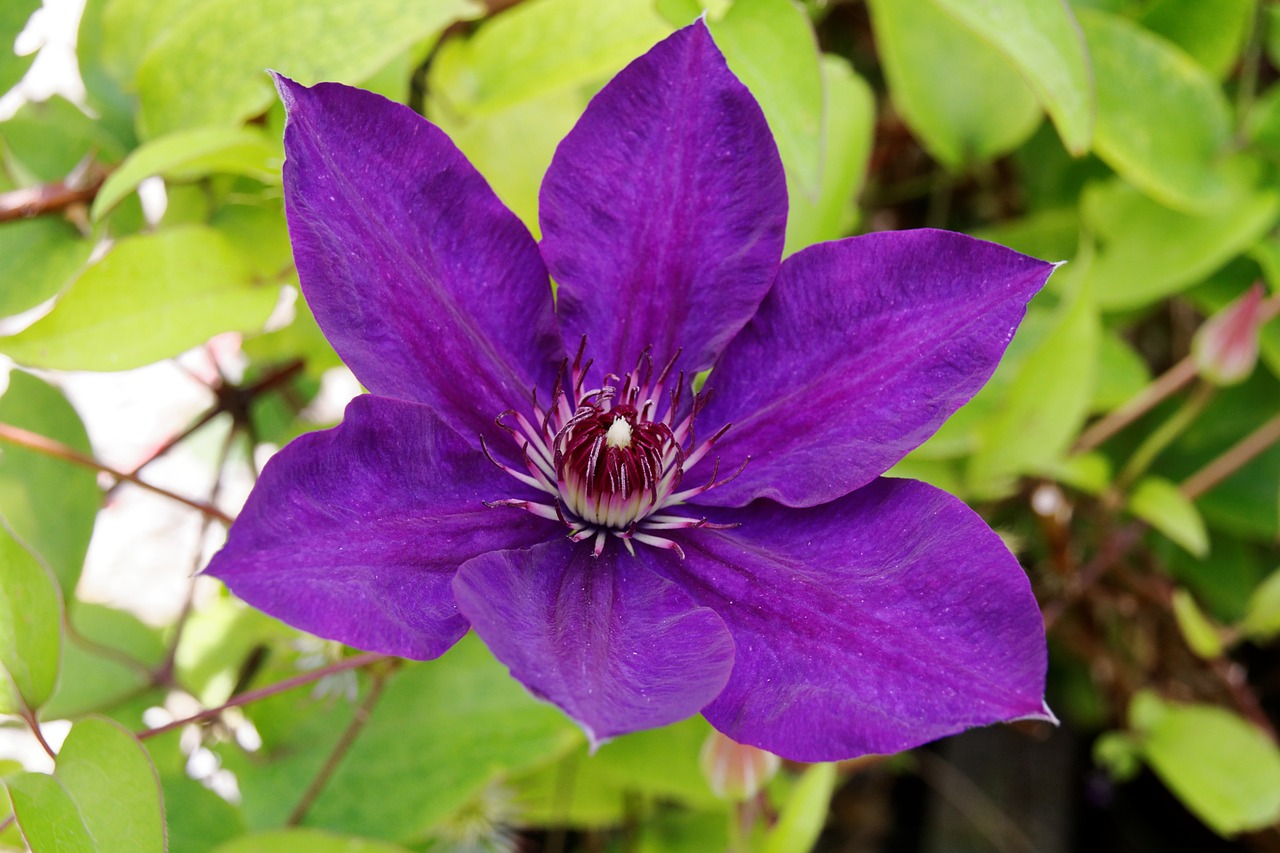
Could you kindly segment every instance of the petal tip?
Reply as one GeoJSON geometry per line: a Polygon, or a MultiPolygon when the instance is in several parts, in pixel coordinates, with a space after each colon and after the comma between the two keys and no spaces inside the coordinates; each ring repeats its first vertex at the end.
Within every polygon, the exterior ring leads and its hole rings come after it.
{"type": "Polygon", "coordinates": [[[298,94],[307,88],[292,79],[272,69],[265,69],[272,79],[278,94],[285,108],[287,113],[293,113],[298,94]]]}
{"type": "Polygon", "coordinates": [[[1049,723],[1055,726],[1061,726],[1061,721],[1056,716],[1045,701],[1042,701],[1039,710],[1019,717],[1012,718],[1009,722],[1028,721],[1040,721],[1049,723]]]}

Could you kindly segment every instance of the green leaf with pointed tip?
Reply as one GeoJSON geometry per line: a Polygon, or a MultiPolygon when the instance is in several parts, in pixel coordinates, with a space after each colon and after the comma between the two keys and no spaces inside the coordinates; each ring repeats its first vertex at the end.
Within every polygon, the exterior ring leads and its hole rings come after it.
{"type": "Polygon", "coordinates": [[[1097,120],[1094,151],[1122,176],[1165,205],[1190,212],[1226,207],[1231,200],[1219,164],[1231,137],[1230,107],[1216,81],[1175,45],[1122,17],[1083,8],[1079,14],[1093,62],[1097,89],[1097,120]]]}
{"type": "Polygon", "coordinates": [[[1147,477],[1138,483],[1128,500],[1128,510],[1149,524],[1192,554],[1202,557],[1208,553],[1209,543],[1207,531],[1202,517],[1192,501],[1184,496],[1173,483],[1159,477],[1147,477]]]}
{"type": "Polygon", "coordinates": [[[54,579],[32,554],[17,540],[0,519],[0,713],[17,713],[25,709],[37,710],[52,693],[57,680],[61,641],[61,602],[54,579]]]}
{"type": "Polygon", "coordinates": [[[1147,10],[1139,19],[1143,27],[1164,37],[1177,44],[1218,80],[1226,77],[1234,67],[1248,37],[1255,10],[1255,0],[1215,0],[1211,4],[1200,0],[1161,0],[1147,10]]]}
{"type": "Polygon", "coordinates": [[[409,8],[400,0],[282,0],[268,4],[246,4],[238,0],[206,0],[193,8],[152,46],[137,70],[137,86],[141,104],[139,126],[144,136],[154,138],[177,130],[206,126],[233,126],[268,109],[275,95],[264,68],[272,68],[307,85],[323,80],[357,83],[369,77],[413,45],[438,35],[450,23],[477,15],[482,7],[468,0],[443,0],[409,8]]]}
{"type": "Polygon", "coordinates": [[[1113,780],[1126,781],[1135,777],[1141,768],[1141,749],[1135,738],[1129,732],[1105,732],[1094,742],[1093,757],[1095,762],[1105,768],[1113,780]]]}
{"type": "Polygon", "coordinates": [[[57,294],[87,261],[93,248],[93,242],[83,238],[75,227],[64,220],[53,217],[38,217],[0,224],[0,283],[0,318],[29,310],[57,294]]]}
{"type": "Polygon", "coordinates": [[[1176,621],[1183,637],[1189,648],[1199,657],[1210,660],[1220,657],[1224,651],[1224,642],[1221,633],[1200,608],[1195,599],[1186,589],[1178,588],[1173,591],[1171,602],[1176,621]]]}
{"type": "Polygon", "coordinates": [[[904,3],[899,0],[870,0],[871,19],[893,103],[932,156],[953,170],[984,162],[1018,147],[1036,129],[1042,111],[1026,83],[991,46],[929,2],[904,3]]]}
{"type": "Polygon", "coordinates": [[[1084,223],[1096,236],[1099,246],[1091,274],[1096,298],[1103,310],[1122,310],[1150,304],[1199,281],[1256,242],[1280,217],[1280,193],[1270,190],[1254,190],[1247,179],[1248,168],[1243,168],[1229,191],[1232,204],[1220,211],[1203,215],[1187,214],[1158,204],[1121,181],[1091,185],[1080,198],[1084,223]]]}
{"type": "Polygon", "coordinates": [[[1077,156],[1087,153],[1092,139],[1095,108],[1092,75],[1082,36],[1068,5],[1058,0],[932,0],[941,8],[998,49],[1021,74],[1052,119],[1068,151],[1077,156]]]}
{"type": "Polygon", "coordinates": [[[367,839],[332,834],[310,829],[290,829],[266,832],[245,836],[223,844],[216,848],[215,853],[410,853],[407,849],[394,845],[367,839]]]}
{"type": "Polygon", "coordinates": [[[183,180],[191,180],[211,174],[224,173],[243,175],[265,182],[276,183],[280,180],[281,155],[277,146],[268,142],[261,132],[246,128],[201,128],[188,131],[181,131],[155,139],[135,149],[116,171],[111,174],[98,192],[90,212],[91,219],[96,222],[119,201],[134,191],[144,179],[157,175],[183,180]]]}
{"type": "Polygon", "coordinates": [[[765,853],[780,853],[812,849],[824,825],[837,780],[836,765],[828,763],[809,766],[782,806],[777,824],[767,834],[764,846],[765,853]]]}
{"type": "Polygon", "coordinates": [[[26,25],[32,15],[41,5],[40,0],[6,0],[0,7],[0,94],[5,93],[23,77],[34,59],[34,54],[19,57],[14,50],[15,41],[26,25]]]}
{"type": "Polygon", "coordinates": [[[123,239],[100,261],[86,270],[49,314],[16,336],[0,339],[0,351],[23,364],[57,369],[121,370],[142,366],[180,353],[226,331],[252,331],[262,327],[278,300],[279,285],[261,283],[253,276],[246,259],[216,230],[200,226],[187,226],[123,239]]]}
{"type": "Polygon", "coordinates": [[[101,853],[101,848],[96,845],[73,799],[60,780],[53,776],[36,773],[24,773],[5,780],[10,802],[20,830],[32,853],[101,853]]]}
{"type": "Polygon", "coordinates": [[[1249,600],[1246,615],[1239,626],[1248,636],[1261,640],[1268,640],[1280,634],[1280,569],[1267,577],[1253,592],[1249,600]]]}
{"type": "Polygon", "coordinates": [[[1096,377],[1102,326],[1087,278],[1091,262],[1086,251],[1067,267],[1067,296],[1059,307],[1052,327],[1021,364],[999,409],[978,428],[979,445],[969,461],[967,476],[972,492],[978,496],[993,496],[1006,493],[1017,475],[1049,470],[1060,461],[1088,413],[1096,377]]]}
{"type": "MultiPolygon", "coordinates": [[[[66,599],[70,600],[80,576],[102,495],[94,471],[22,447],[7,444],[0,449],[0,516],[4,517],[16,535],[50,566],[66,599]],[[48,488],[49,483],[58,483],[58,488],[48,488]]],[[[93,453],[87,434],[78,414],[58,389],[25,372],[10,371],[8,387],[0,398],[0,421],[55,440],[85,454],[93,453]]]]}
{"type": "Polygon", "coordinates": [[[75,723],[57,756],[55,773],[75,803],[84,822],[100,851],[129,851],[133,853],[162,853],[166,849],[163,810],[158,777],[145,750],[133,735],[117,724],[103,718],[91,718],[75,723]]]}
{"type": "Polygon", "coordinates": [[[783,162],[792,196],[814,203],[822,191],[825,133],[823,71],[816,36],[807,14],[791,0],[736,0],[721,20],[710,23],[709,28],[733,73],[749,88],[764,112],[783,162]]]}
{"type": "Polygon", "coordinates": [[[607,4],[592,0],[546,0],[536,3],[523,3],[482,25],[471,39],[447,43],[433,63],[431,83],[452,93],[451,106],[472,115],[487,114],[566,87],[583,85],[606,79],[672,31],[654,9],[651,0],[612,0],[607,4]]]}
{"type": "Polygon", "coordinates": [[[1136,695],[1130,706],[1131,725],[1138,731],[1143,758],[1183,804],[1213,830],[1224,836],[1265,827],[1280,820],[1280,750],[1263,732],[1230,711],[1215,706],[1168,703],[1147,690],[1136,695]]]}
{"type": "Polygon", "coordinates": [[[822,66],[826,92],[825,121],[825,142],[823,149],[822,180],[818,197],[813,200],[789,188],[789,205],[784,256],[812,244],[846,236],[853,230],[857,217],[856,198],[864,183],[871,151],[876,112],[874,92],[843,58],[824,54],[822,66]]]}

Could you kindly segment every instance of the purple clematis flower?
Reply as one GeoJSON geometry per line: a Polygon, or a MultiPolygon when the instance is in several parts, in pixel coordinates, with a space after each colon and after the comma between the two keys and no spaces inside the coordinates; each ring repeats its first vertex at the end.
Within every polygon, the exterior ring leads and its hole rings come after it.
{"type": "Polygon", "coordinates": [[[675,33],[625,69],[597,95],[556,153],[542,188],[539,244],[441,131],[403,106],[343,85],[277,81],[287,110],[285,188],[290,235],[305,296],[333,346],[371,393],[353,400],[340,427],[300,437],[272,459],[208,570],[247,602],[303,630],[362,648],[418,659],[438,657],[472,627],[520,682],[576,719],[594,742],[701,713],[731,739],[808,762],[900,750],[972,726],[1049,713],[1043,702],[1046,655],[1042,623],[1025,574],[998,537],[964,504],[927,484],[879,476],[931,433],[985,383],[1052,265],[962,235],[930,230],[862,236],[814,246],[781,262],[787,202],[783,170],[763,114],[699,22],[675,33]],[[705,391],[692,394],[692,376],[711,367],[705,391]]]}

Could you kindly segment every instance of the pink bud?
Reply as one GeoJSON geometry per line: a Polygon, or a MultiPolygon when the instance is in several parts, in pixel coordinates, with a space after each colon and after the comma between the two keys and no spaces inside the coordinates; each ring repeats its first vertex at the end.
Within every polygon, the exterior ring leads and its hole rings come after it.
{"type": "Polygon", "coordinates": [[[1262,322],[1262,300],[1264,292],[1261,283],[1255,283],[1251,288],[1204,323],[1196,333],[1192,342],[1192,353],[1199,375],[1216,385],[1229,385],[1241,382],[1249,376],[1258,358],[1259,332],[1262,322]]]}
{"type": "Polygon", "coordinates": [[[780,767],[781,760],[778,756],[758,748],[738,743],[714,730],[704,743],[700,755],[701,768],[715,795],[736,800],[744,800],[753,796],[775,775],[780,767]]]}

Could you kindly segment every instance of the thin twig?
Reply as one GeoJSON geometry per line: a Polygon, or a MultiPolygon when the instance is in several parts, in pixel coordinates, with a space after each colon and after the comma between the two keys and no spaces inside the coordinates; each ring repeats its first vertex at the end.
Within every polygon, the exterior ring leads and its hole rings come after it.
{"type": "Polygon", "coordinates": [[[920,765],[920,775],[940,797],[952,805],[995,848],[1003,853],[1033,853],[1036,845],[975,782],[945,759],[926,750],[918,750],[915,755],[920,765]]]}
{"type": "Polygon", "coordinates": [[[1160,402],[1179,390],[1196,377],[1196,367],[1189,355],[1180,361],[1120,407],[1104,416],[1084,430],[1072,448],[1072,454],[1081,454],[1094,449],[1132,423],[1160,402]]]}
{"type": "MultiPolygon", "coordinates": [[[[1081,454],[1094,449],[1119,432],[1159,403],[1189,383],[1196,375],[1196,367],[1191,356],[1186,356],[1120,407],[1104,416],[1084,430],[1072,448],[1072,454],[1081,454]]],[[[1280,314],[1280,295],[1273,295],[1263,302],[1259,310],[1259,327],[1264,326],[1280,314]]]]}
{"type": "Polygon", "coordinates": [[[333,664],[283,680],[274,684],[238,695],[220,705],[181,719],[138,733],[137,737],[142,740],[158,736],[190,724],[198,723],[213,719],[229,709],[246,705],[291,689],[311,683],[333,674],[369,665],[390,657],[383,654],[370,652],[344,659],[333,664]]]}
{"type": "Polygon", "coordinates": [[[104,170],[90,176],[88,182],[66,180],[30,187],[22,188],[0,193],[0,223],[60,212],[75,204],[89,202],[94,199],[106,176],[104,170]]]}
{"type": "Polygon", "coordinates": [[[1250,461],[1280,440],[1280,415],[1276,415],[1250,434],[1192,475],[1179,487],[1183,495],[1194,500],[1216,486],[1250,461]]]}
{"type": "Polygon", "coordinates": [[[55,440],[6,423],[0,423],[0,440],[56,458],[106,473],[119,480],[123,480],[186,505],[228,526],[232,519],[216,507],[191,499],[145,481],[135,476],[107,465],[92,457],[55,440]]]}
{"type": "Polygon", "coordinates": [[[0,834],[2,834],[11,826],[16,822],[16,816],[12,814],[3,819],[0,819],[0,834]]]}
{"type": "Polygon", "coordinates": [[[1123,466],[1116,478],[1112,488],[1115,493],[1124,493],[1176,439],[1184,433],[1204,411],[1216,392],[1216,386],[1208,382],[1199,382],[1178,409],[1144,439],[1123,466]]]}
{"type": "MultiPolygon", "coordinates": [[[[219,407],[214,406],[202,414],[188,427],[180,433],[169,438],[157,449],[141,462],[136,465],[129,473],[133,478],[139,476],[143,469],[171,450],[178,444],[188,438],[222,412],[219,407]]],[[[125,480],[119,480],[107,491],[108,496],[125,480]]]]}
{"type": "MultiPolygon", "coordinates": [[[[213,391],[217,398],[217,402],[201,414],[184,430],[168,439],[145,459],[134,467],[129,474],[136,477],[146,467],[170,451],[178,444],[190,437],[220,414],[229,413],[233,419],[233,429],[238,425],[253,435],[252,421],[248,416],[249,405],[260,395],[291,379],[305,368],[305,363],[299,359],[294,359],[268,372],[255,382],[241,388],[228,384],[210,385],[178,362],[180,367],[193,379],[213,391]]],[[[114,491],[115,485],[106,492],[114,491]]]]}
{"type": "Polygon", "coordinates": [[[300,824],[360,734],[382,694],[387,678],[387,672],[374,672],[371,677],[369,692],[365,699],[355,710],[352,719],[331,751],[320,771],[314,778],[286,820],[285,826],[296,826],[300,824]]]}
{"type": "MultiPolygon", "coordinates": [[[[204,516],[201,520],[196,541],[195,553],[182,609],[174,625],[163,662],[152,676],[152,682],[161,685],[170,685],[173,678],[177,651],[187,623],[192,613],[196,580],[195,576],[201,566],[205,541],[211,522],[210,516],[204,516]]],[[[214,479],[209,492],[208,503],[215,506],[220,495],[226,467],[237,432],[234,422],[225,437],[216,462],[214,479]]]]}

